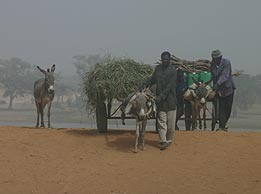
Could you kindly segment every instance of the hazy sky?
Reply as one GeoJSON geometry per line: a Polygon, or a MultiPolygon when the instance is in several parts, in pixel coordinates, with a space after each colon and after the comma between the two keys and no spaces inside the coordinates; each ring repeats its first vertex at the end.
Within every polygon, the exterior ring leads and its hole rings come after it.
{"type": "Polygon", "coordinates": [[[0,0],[0,58],[19,57],[33,64],[37,64],[44,67],[48,64],[56,63],[58,72],[67,73],[75,73],[72,57],[76,55],[101,54],[111,53],[116,56],[128,56],[146,63],[155,63],[163,50],[167,50],[181,58],[192,60],[202,58],[209,59],[212,50],[218,48],[223,52],[223,56],[230,59],[234,69],[244,69],[247,73],[256,74],[261,73],[261,10],[261,0],[255,0],[137,0],[0,0]]]}

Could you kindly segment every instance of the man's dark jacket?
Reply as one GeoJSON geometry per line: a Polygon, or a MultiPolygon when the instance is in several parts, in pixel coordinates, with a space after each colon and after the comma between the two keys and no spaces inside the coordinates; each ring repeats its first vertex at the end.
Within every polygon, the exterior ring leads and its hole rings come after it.
{"type": "Polygon", "coordinates": [[[176,96],[176,87],[177,73],[174,65],[170,64],[167,67],[161,64],[157,66],[156,67],[153,73],[152,77],[145,81],[144,85],[147,87],[156,84],[156,95],[159,100],[157,104],[157,111],[167,111],[176,110],[176,105],[177,101],[176,96]]]}

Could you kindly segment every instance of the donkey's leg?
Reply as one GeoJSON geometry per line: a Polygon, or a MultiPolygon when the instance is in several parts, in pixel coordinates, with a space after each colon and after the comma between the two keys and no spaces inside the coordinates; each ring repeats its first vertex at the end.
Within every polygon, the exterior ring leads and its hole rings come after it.
{"type": "Polygon", "coordinates": [[[204,125],[204,129],[205,131],[207,127],[206,126],[206,108],[207,110],[206,103],[203,108],[203,119],[204,125]]]}
{"type": "Polygon", "coordinates": [[[212,103],[212,119],[211,123],[212,121],[211,126],[211,130],[214,131],[215,129],[215,128],[217,121],[217,116],[216,107],[216,103],[215,98],[212,103]]]}
{"type": "Polygon", "coordinates": [[[192,130],[195,130],[196,128],[196,124],[195,121],[196,123],[195,112],[194,108],[193,106],[192,113],[192,130]]]}
{"type": "Polygon", "coordinates": [[[141,140],[141,150],[144,150],[145,144],[145,133],[147,122],[147,120],[143,120],[142,122],[141,131],[141,138],[140,136],[141,140]]]}
{"type": "Polygon", "coordinates": [[[199,120],[199,129],[201,130],[202,129],[202,125],[201,114],[201,107],[199,107],[197,111],[197,113],[199,120]]]}
{"type": "Polygon", "coordinates": [[[50,113],[52,102],[49,102],[48,107],[47,118],[48,116],[48,128],[52,128],[50,122],[50,113]]]}
{"type": "Polygon", "coordinates": [[[195,130],[197,127],[197,107],[195,102],[192,107],[192,130],[195,130]]]}
{"type": "Polygon", "coordinates": [[[197,129],[198,125],[198,106],[196,104],[195,113],[195,129],[197,129]]]}
{"type": "Polygon", "coordinates": [[[136,120],[136,132],[135,141],[135,145],[134,152],[137,153],[138,151],[139,136],[140,126],[140,122],[138,122],[137,118],[136,120]]]}
{"type": "Polygon", "coordinates": [[[36,128],[40,127],[39,126],[39,111],[40,113],[39,108],[39,103],[35,101],[36,106],[37,110],[37,115],[36,128]]]}
{"type": "Polygon", "coordinates": [[[44,107],[43,103],[39,103],[39,108],[41,116],[41,123],[40,127],[45,128],[44,121],[44,107]]]}
{"type": "Polygon", "coordinates": [[[191,121],[192,126],[192,130],[196,129],[195,128],[195,103],[191,101],[191,106],[192,112],[191,110],[192,116],[191,114],[192,123],[191,121]]]}

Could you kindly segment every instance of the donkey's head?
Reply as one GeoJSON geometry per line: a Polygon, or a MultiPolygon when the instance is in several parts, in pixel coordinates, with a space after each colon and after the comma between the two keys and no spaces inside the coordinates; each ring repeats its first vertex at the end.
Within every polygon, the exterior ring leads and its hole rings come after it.
{"type": "Polygon", "coordinates": [[[199,82],[197,81],[193,78],[192,78],[194,82],[197,86],[195,90],[195,92],[197,99],[199,99],[201,104],[205,104],[206,103],[206,99],[208,95],[208,90],[207,86],[209,85],[212,80],[210,80],[206,82],[199,82]]]}
{"type": "Polygon", "coordinates": [[[143,91],[135,94],[130,100],[126,108],[126,113],[134,116],[139,120],[143,120],[147,119],[153,110],[153,105],[151,101],[152,100],[150,96],[145,92],[147,91],[143,91]]]}
{"type": "Polygon", "coordinates": [[[38,66],[37,67],[45,76],[45,84],[46,88],[48,91],[48,93],[53,93],[54,91],[54,83],[55,77],[54,79],[55,64],[53,64],[51,68],[51,71],[48,67],[47,71],[46,71],[42,69],[38,66]]]}

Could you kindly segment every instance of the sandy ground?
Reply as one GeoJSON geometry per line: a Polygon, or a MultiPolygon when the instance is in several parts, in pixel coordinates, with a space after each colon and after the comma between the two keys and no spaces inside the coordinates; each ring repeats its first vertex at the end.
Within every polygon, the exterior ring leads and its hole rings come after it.
{"type": "Polygon", "coordinates": [[[98,134],[96,130],[92,129],[39,129],[20,127],[0,127],[0,194],[27,194],[34,193],[45,194],[49,193],[58,194],[186,194],[261,194],[261,132],[224,132],[196,131],[192,132],[180,131],[175,132],[175,143],[165,151],[158,150],[158,135],[152,132],[146,133],[146,150],[136,154],[132,152],[134,141],[134,131],[111,130],[106,134],[98,134]]]}

